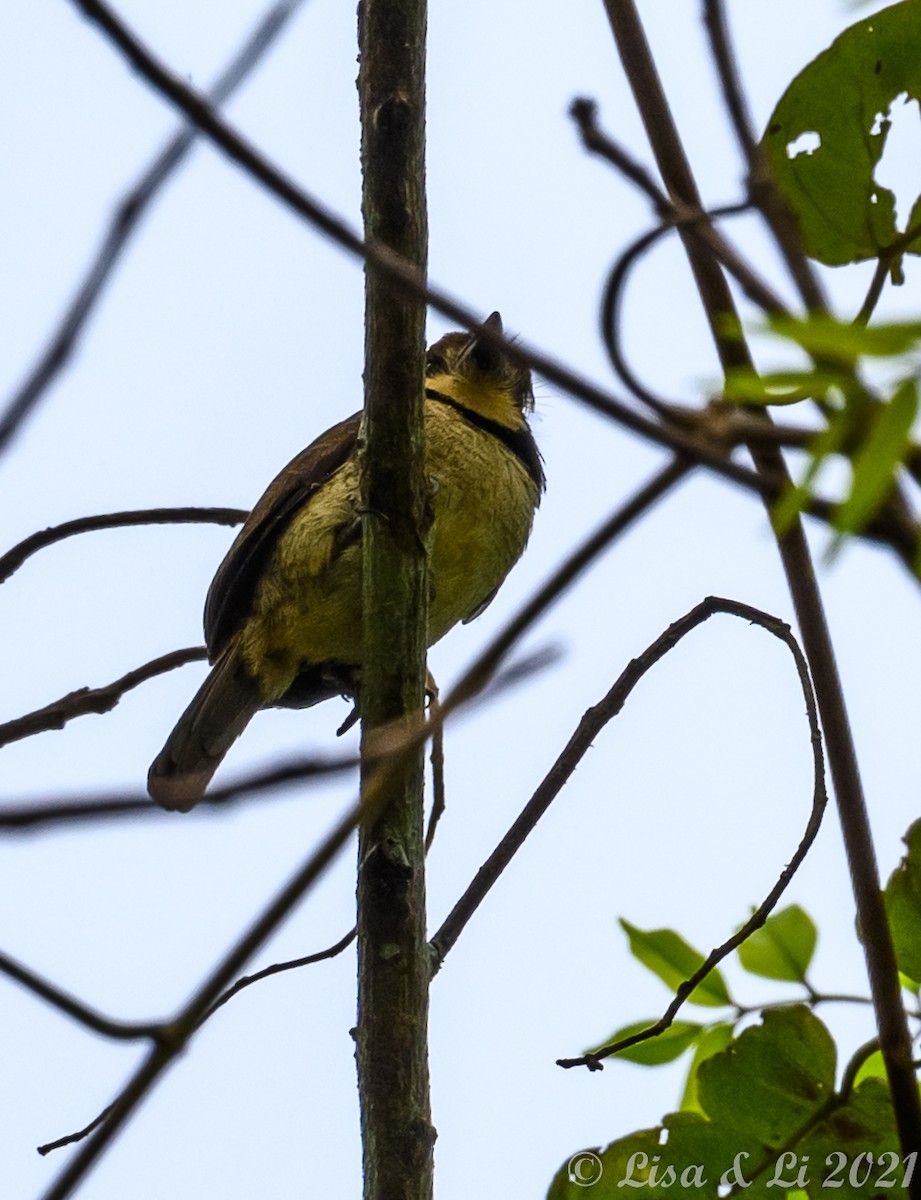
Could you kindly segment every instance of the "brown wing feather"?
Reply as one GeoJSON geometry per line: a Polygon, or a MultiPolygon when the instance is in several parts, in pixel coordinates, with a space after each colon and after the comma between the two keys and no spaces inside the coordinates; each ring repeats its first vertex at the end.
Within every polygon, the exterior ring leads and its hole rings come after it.
{"type": "Polygon", "coordinates": [[[345,462],[354,453],[362,414],[357,413],[329,429],[292,460],[271,483],[250,514],[217,571],[206,598],[204,621],[206,642],[211,660],[215,659],[250,612],[256,587],[279,538],[294,515],[309,499],[345,462]]]}

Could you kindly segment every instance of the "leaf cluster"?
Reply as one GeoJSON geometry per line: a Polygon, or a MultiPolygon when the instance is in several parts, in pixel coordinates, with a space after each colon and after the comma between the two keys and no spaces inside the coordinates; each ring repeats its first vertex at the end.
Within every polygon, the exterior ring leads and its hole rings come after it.
{"type": "MultiPolygon", "coordinates": [[[[782,497],[775,511],[776,526],[783,533],[812,497],[820,469],[834,455],[848,462],[852,478],[831,519],[839,537],[861,533],[891,498],[903,471],[921,480],[921,452],[913,439],[919,404],[917,355],[921,322],[866,325],[886,277],[901,284],[905,254],[921,254],[921,195],[914,200],[904,228],[896,226],[896,196],[876,179],[897,105],[910,105],[916,115],[921,94],[921,6],[914,0],[904,0],[852,25],[798,74],[777,104],[759,146],[771,178],[794,219],[804,251],[824,265],[838,266],[876,259],[877,273],[863,308],[853,322],[840,321],[819,310],[801,319],[775,314],[769,320],[769,331],[805,352],[811,364],[803,369],[792,367],[758,375],[749,367],[730,372],[725,395],[733,403],[761,406],[788,406],[812,400],[825,422],[807,443],[808,461],[801,482],[782,497]],[[869,373],[888,380],[872,388],[863,378],[869,373]]],[[[914,567],[921,574],[921,549],[914,567]]]]}
{"type": "MultiPolygon", "coordinates": [[[[803,993],[783,1002],[760,1007],[760,1024],[745,1024],[755,1010],[736,1001],[721,970],[714,968],[687,998],[700,1009],[721,1009],[714,1021],[675,1020],[662,1034],[620,1050],[617,1056],[647,1067],[667,1063],[691,1052],[680,1105],[653,1128],[637,1130],[593,1152],[593,1200],[624,1195],[625,1189],[640,1187],[648,1198],[689,1190],[703,1198],[743,1193],[748,1197],[790,1194],[819,1198],[832,1186],[841,1200],[872,1194],[875,1188],[903,1187],[914,1164],[901,1159],[894,1112],[881,1057],[874,1041],[862,1047],[847,1060],[838,1080],[840,1053],[830,1032],[813,1008],[836,999],[862,1000],[817,992],[808,975],[819,938],[815,924],[803,907],[794,904],[770,916],[737,950],[738,962],[749,975],[797,985],[803,993]]],[[[917,1007],[921,972],[921,824],[918,820],[905,835],[906,853],[885,887],[885,901],[903,983],[917,1007]]],[[[621,919],[633,956],[674,991],[704,962],[704,956],[674,929],[643,930],[621,919]]],[[[555,1175],[547,1200],[570,1200],[585,1195],[585,1176],[573,1169],[577,1155],[555,1175]]],[[[617,1028],[604,1045],[616,1043],[654,1025],[655,1018],[617,1028]]]]}

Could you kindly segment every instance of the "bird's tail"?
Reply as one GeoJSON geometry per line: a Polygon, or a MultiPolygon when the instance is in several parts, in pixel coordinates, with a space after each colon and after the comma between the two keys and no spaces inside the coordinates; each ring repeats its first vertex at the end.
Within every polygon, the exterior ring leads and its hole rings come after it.
{"type": "Polygon", "coordinates": [[[162,806],[170,810],[189,811],[201,798],[212,776],[230,747],[262,704],[260,690],[256,681],[247,670],[235,646],[231,643],[216,661],[208,677],[179,720],[160,753],[151,765],[148,776],[148,793],[162,806]]]}

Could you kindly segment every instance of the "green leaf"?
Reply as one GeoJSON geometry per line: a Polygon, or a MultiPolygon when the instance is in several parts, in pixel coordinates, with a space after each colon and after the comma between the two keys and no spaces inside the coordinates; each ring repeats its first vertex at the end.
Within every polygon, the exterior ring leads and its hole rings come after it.
{"type": "MultiPolygon", "coordinates": [[[[704,1026],[693,1022],[674,1021],[662,1033],[618,1052],[615,1057],[644,1065],[658,1065],[674,1061],[696,1042],[704,1026]]],[[[655,1024],[659,1017],[654,1017],[644,1021],[635,1022],[616,1031],[604,1042],[594,1047],[589,1053],[594,1053],[606,1046],[639,1033],[655,1024]]]]}
{"type": "Polygon", "coordinates": [[[764,406],[788,406],[809,399],[823,399],[831,388],[840,385],[844,380],[841,373],[823,369],[797,371],[791,370],[757,373],[750,368],[730,368],[726,371],[723,396],[726,400],[741,404],[764,406]]]}
{"type": "Polygon", "coordinates": [[[815,949],[817,938],[816,927],[807,913],[799,905],[793,905],[769,916],[763,927],[754,932],[738,949],[739,958],[743,967],[750,973],[771,979],[803,983],[815,949]]]}
{"type": "Polygon", "coordinates": [[[917,821],[909,829],[903,839],[907,847],[907,853],[890,877],[885,889],[884,897],[898,964],[900,971],[912,981],[921,981],[921,821],[917,821]]]}
{"type": "Polygon", "coordinates": [[[719,1023],[709,1028],[698,1038],[694,1054],[690,1065],[680,1106],[682,1111],[690,1110],[703,1113],[698,1096],[698,1072],[701,1064],[715,1054],[725,1049],[732,1039],[733,1027],[732,1023],[719,1023]]]}
{"type": "Polygon", "coordinates": [[[806,1006],[798,1005],[762,1012],[762,1024],[748,1028],[723,1051],[702,1063],[698,1073],[699,1100],[707,1117],[736,1130],[742,1139],[755,1139],[764,1146],[778,1149],[834,1090],[836,1049],[827,1028],[806,1006]]]}
{"type": "Polygon", "coordinates": [[[787,489],[779,498],[772,511],[772,521],[777,532],[782,535],[788,531],[793,521],[805,506],[811,494],[811,488],[823,463],[829,456],[838,452],[853,435],[859,412],[866,406],[852,399],[842,408],[830,413],[827,427],[812,440],[810,446],[810,459],[802,482],[787,489]]]}
{"type": "Polygon", "coordinates": [[[732,1185],[743,1200],[777,1200],[777,1196],[814,1200],[870,1200],[875,1196],[903,1194],[885,1188],[902,1186],[904,1177],[891,1102],[885,1080],[872,1076],[861,1079],[844,1104],[834,1092],[835,1048],[826,1026],[803,1005],[763,1012],[761,1025],[748,1028],[700,1066],[700,1092],[704,1112],[683,1111],[665,1116],[659,1128],[639,1130],[593,1151],[578,1151],[558,1173],[548,1195],[550,1200],[612,1200],[642,1188],[643,1200],[670,1200],[692,1195],[697,1200],[717,1200],[732,1185]],[[835,1172],[843,1156],[843,1171],[835,1172]]]}
{"type": "Polygon", "coordinates": [[[866,1078],[879,1078],[885,1080],[887,1076],[885,1064],[881,1051],[877,1050],[867,1058],[858,1070],[855,1080],[855,1084],[858,1085],[866,1078]]]}
{"type": "MultiPolygon", "coordinates": [[[[851,26],[795,78],[772,113],[762,143],[778,186],[797,217],[808,254],[831,266],[875,257],[898,239],[893,193],[875,182],[874,174],[882,155],[890,125],[889,112],[894,100],[904,93],[916,100],[921,96],[921,6],[914,0],[903,0],[851,26]]],[[[921,247],[916,239],[908,249],[917,254],[921,247]]]]}
{"type": "Polygon", "coordinates": [[[774,333],[795,343],[810,354],[822,359],[838,360],[846,364],[852,364],[862,355],[874,357],[898,357],[915,348],[921,340],[921,322],[897,322],[866,326],[840,321],[827,314],[813,314],[803,318],[785,314],[773,314],[768,317],[768,328],[774,333]]]}
{"type": "MultiPolygon", "coordinates": [[[[719,1180],[740,1150],[744,1150],[735,1134],[705,1120],[693,1113],[676,1113],[666,1117],[661,1128],[639,1131],[613,1142],[604,1149],[577,1152],[559,1170],[548,1193],[547,1200],[615,1200],[619,1200],[639,1189],[644,1200],[679,1200],[683,1196],[694,1196],[696,1200],[716,1200],[719,1180]]],[[[757,1149],[753,1146],[748,1146],[749,1155],[757,1149]]]]}
{"type": "Polygon", "coordinates": [[[864,1080],[852,1093],[847,1104],[834,1111],[826,1120],[809,1132],[797,1147],[797,1154],[808,1158],[812,1166],[806,1188],[811,1200],[826,1200],[833,1194],[837,1200],[868,1200],[873,1196],[903,1196],[902,1183],[905,1174],[888,1086],[883,1079],[872,1077],[864,1080]],[[884,1174],[889,1181],[887,1191],[874,1185],[884,1174]]]}
{"type": "Polygon", "coordinates": [[[617,1181],[633,1174],[638,1161],[649,1163],[659,1150],[659,1130],[652,1129],[638,1131],[613,1143],[603,1150],[599,1147],[576,1151],[556,1174],[547,1194],[547,1200],[584,1200],[587,1194],[594,1200],[609,1200],[623,1194],[623,1188],[617,1189],[617,1181]]]}
{"type": "MultiPolygon", "coordinates": [[[[620,924],[628,936],[631,951],[635,957],[666,983],[670,989],[675,990],[699,968],[705,960],[705,956],[691,946],[675,931],[668,929],[643,931],[621,918],[620,924]]],[[[733,1003],[722,975],[718,970],[714,968],[694,990],[689,998],[690,1002],[704,1006],[724,1006],[733,1003]]]]}
{"type": "Polygon", "coordinates": [[[909,443],[919,404],[917,384],[914,379],[906,379],[899,384],[890,400],[877,408],[873,415],[869,434],[854,459],[851,494],[834,512],[834,525],[841,533],[855,533],[860,531],[883,504],[893,485],[895,468],[901,463],[909,443]]]}

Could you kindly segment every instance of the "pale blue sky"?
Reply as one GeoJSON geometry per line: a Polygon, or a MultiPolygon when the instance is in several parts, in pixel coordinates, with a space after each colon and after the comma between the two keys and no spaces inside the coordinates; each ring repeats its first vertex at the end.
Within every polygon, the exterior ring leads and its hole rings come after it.
{"type": "MultiPolygon", "coordinates": [[[[704,950],[724,939],[767,891],[799,840],[811,796],[809,738],[792,664],[768,635],[718,618],[656,669],[596,746],[466,931],[432,988],[432,1059],[438,1200],[541,1195],[570,1152],[654,1123],[677,1102],[683,1067],[651,1071],[613,1063],[601,1074],[562,1071],[553,1064],[629,1021],[659,1014],[669,996],[626,952],[617,915],[644,927],[675,925],[704,950]]],[[[173,181],[126,257],[74,362],[0,465],[1,550],[38,528],[84,514],[173,503],[250,506],[281,465],[322,430],[361,404],[362,270],[204,146],[173,181]]],[[[432,279],[617,392],[596,331],[600,290],[614,256],[651,221],[645,203],[607,167],[582,152],[566,111],[577,94],[598,98],[602,123],[649,162],[600,2],[557,7],[473,0],[431,7],[428,150],[432,279]]],[[[354,784],[342,780],[256,801],[223,817],[169,817],[0,840],[0,946],[111,1015],[140,1019],[171,1014],[350,801],[354,784]]],[[[735,597],[789,619],[792,611],[763,512],[750,496],[701,475],[686,483],[539,624],[525,646],[560,646],[560,664],[516,692],[460,720],[447,737],[448,810],[429,864],[431,924],[435,928],[526,800],[585,711],[659,631],[709,593],[735,597]]],[[[93,1200],[360,1194],[357,1105],[349,1028],[354,1018],[354,956],[267,981],[220,1012],[163,1079],[82,1189],[93,1200]]],[[[174,117],[71,5],[6,5],[0,15],[4,159],[1,396],[31,363],[125,188],[174,126],[174,117]]],[[[0,589],[4,666],[0,720],[23,713],[83,684],[98,685],[167,650],[200,642],[203,595],[232,535],[227,529],[167,527],[99,533],[45,550],[0,589]]],[[[821,573],[885,871],[899,859],[901,833],[917,814],[918,592],[887,553],[855,546],[821,573]]],[[[309,0],[279,47],[229,108],[230,119],[300,183],[358,224],[355,5],[309,0]]],[[[4,1040],[0,1161],[9,1197],[39,1197],[71,1152],[40,1159],[33,1146],[80,1127],[114,1096],[140,1051],[100,1040],[0,978],[4,1040]]],[[[568,549],[655,470],[662,456],[539,381],[536,429],[550,480],[529,551],[485,616],[448,637],[430,657],[445,686],[568,549]]],[[[114,713],[4,748],[3,799],[142,786],[148,764],[204,673],[194,665],[135,690],[114,713]]],[[[666,246],[643,264],[628,292],[627,345],[637,371],[665,393],[695,404],[716,377],[715,361],[678,248],[666,246]]],[[[707,202],[736,199],[741,171],[711,75],[696,3],[662,0],[640,6],[707,202]]],[[[791,76],[855,16],[833,0],[748,5],[729,6],[756,119],[762,124],[791,76]]],[[[119,11],[176,71],[205,86],[262,12],[257,0],[122,1],[119,11]]],[[[821,930],[815,983],[830,990],[866,990],[839,836],[833,811],[790,895],[814,913],[821,930]]],[[[255,967],[325,947],[353,923],[354,860],[347,853],[253,963],[255,967]]],[[[261,714],[227,759],[222,779],[284,755],[330,750],[345,708],[335,701],[311,712],[261,714]]],[[[869,275],[863,270],[828,274],[843,314],[857,309],[869,275]]],[[[869,1036],[864,1014],[827,1014],[848,1046],[869,1036]]],[[[917,315],[917,269],[909,263],[907,285],[881,311],[917,315]]],[[[767,242],[754,225],[736,224],[750,255],[765,262],[767,242]]],[[[737,988],[747,1003],[790,993],[746,979],[737,988]]]]}

